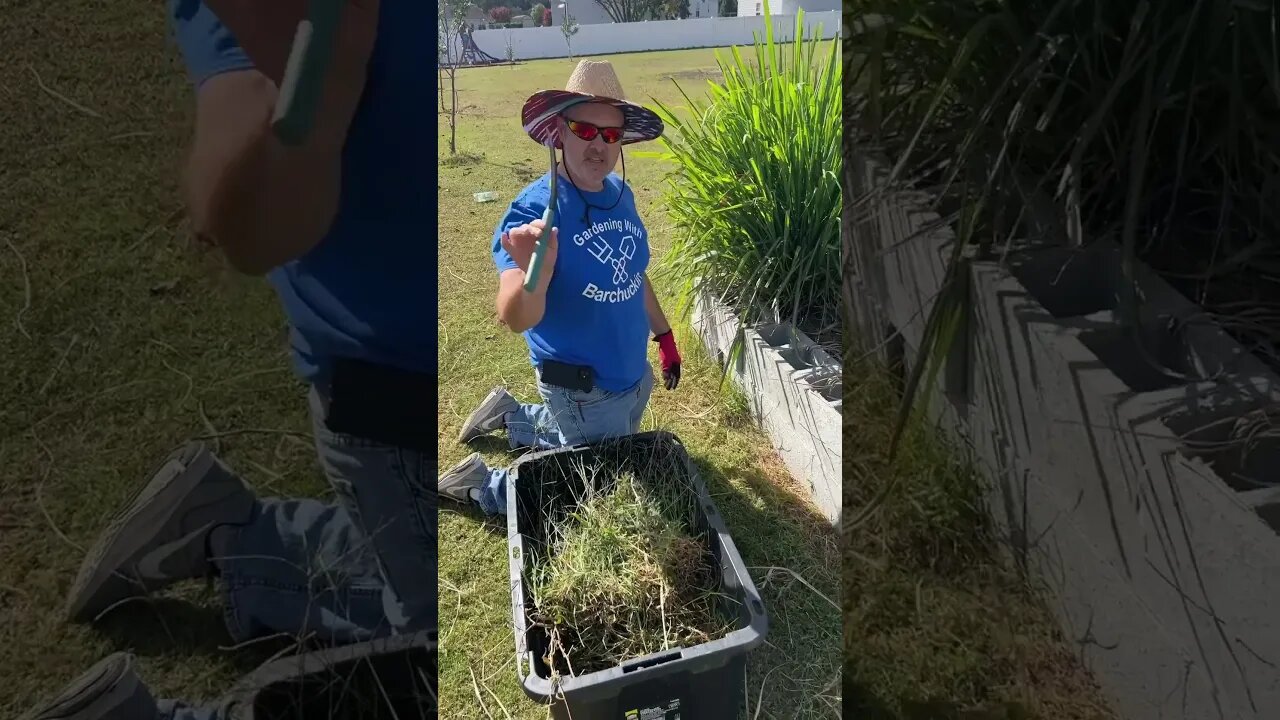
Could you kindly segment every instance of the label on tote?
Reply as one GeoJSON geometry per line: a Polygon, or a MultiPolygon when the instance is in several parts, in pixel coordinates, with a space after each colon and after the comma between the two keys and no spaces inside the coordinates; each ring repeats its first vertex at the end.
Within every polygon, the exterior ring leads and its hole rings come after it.
{"type": "Polygon", "coordinates": [[[625,720],[681,720],[680,705],[680,698],[675,698],[663,705],[654,706],[626,711],[625,720]]]}

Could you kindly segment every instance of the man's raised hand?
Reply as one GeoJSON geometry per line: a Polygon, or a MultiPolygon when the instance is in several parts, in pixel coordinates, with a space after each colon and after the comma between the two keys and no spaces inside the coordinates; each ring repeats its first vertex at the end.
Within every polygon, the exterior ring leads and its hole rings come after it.
{"type": "MultiPolygon", "coordinates": [[[[535,245],[545,230],[544,222],[539,219],[503,232],[501,236],[502,247],[508,252],[521,270],[527,273],[535,245]]],[[[539,283],[539,287],[546,287],[554,271],[558,248],[558,229],[552,228],[544,258],[539,283]]]]}

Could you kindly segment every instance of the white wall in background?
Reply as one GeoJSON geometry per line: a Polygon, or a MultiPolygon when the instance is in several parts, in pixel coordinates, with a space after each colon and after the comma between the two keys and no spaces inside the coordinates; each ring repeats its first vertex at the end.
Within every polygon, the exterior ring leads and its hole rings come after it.
{"type": "MultiPolygon", "coordinates": [[[[614,23],[612,19],[597,0],[543,0],[552,10],[552,26],[559,26],[566,11],[581,25],[607,23],[614,23]],[[561,3],[567,8],[560,8],[561,3]]],[[[718,16],[719,0],[689,0],[689,19],[710,18],[718,16]]],[[[815,2],[826,3],[830,5],[821,9],[840,9],[835,0],[799,0],[803,2],[815,2]]],[[[793,9],[791,13],[780,12],[774,6],[775,14],[795,14],[793,9]]],[[[796,2],[796,0],[778,0],[782,2],[796,2]]],[[[809,7],[805,6],[807,13],[809,7]]]]}
{"type": "MultiPolygon", "coordinates": [[[[594,56],[621,53],[754,44],[754,33],[763,33],[765,17],[747,16],[623,23],[580,24],[578,31],[571,39],[573,56],[594,56]]],[[[477,30],[473,35],[479,50],[505,61],[507,44],[509,39],[516,60],[568,57],[569,50],[559,26],[530,28],[477,30]]],[[[842,30],[840,10],[805,13],[806,36],[817,37],[817,25],[822,25],[822,36],[834,40],[842,30]]],[[[776,40],[790,40],[794,35],[795,15],[774,15],[767,18],[773,24],[776,40]]],[[[740,5],[752,0],[740,0],[740,5]]]]}
{"type": "MultiPolygon", "coordinates": [[[[837,0],[769,0],[770,10],[773,15],[796,15],[798,10],[803,10],[807,13],[815,13],[831,11],[842,11],[842,4],[837,0]]],[[[758,16],[763,14],[764,10],[763,0],[738,0],[737,13],[739,17],[758,16]]]]}

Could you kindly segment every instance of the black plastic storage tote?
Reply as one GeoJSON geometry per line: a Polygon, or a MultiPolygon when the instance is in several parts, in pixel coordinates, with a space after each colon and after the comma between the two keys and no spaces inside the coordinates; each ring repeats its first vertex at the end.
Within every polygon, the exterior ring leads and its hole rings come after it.
{"type": "Polygon", "coordinates": [[[768,624],[765,608],[718,510],[682,443],[669,432],[649,432],[592,445],[533,453],[519,460],[509,474],[507,496],[509,557],[518,672],[527,696],[551,706],[552,716],[558,720],[728,720],[738,717],[743,704],[747,653],[764,642],[768,624]],[[695,534],[707,544],[720,582],[720,613],[733,622],[733,630],[723,638],[691,647],[681,647],[629,661],[608,669],[554,680],[544,657],[548,643],[546,631],[529,620],[532,600],[527,580],[533,561],[546,551],[543,528],[548,513],[564,513],[576,503],[583,481],[574,468],[589,463],[597,467],[623,467],[635,457],[644,457],[646,463],[665,463],[675,472],[682,473],[698,499],[700,521],[695,534]]]}

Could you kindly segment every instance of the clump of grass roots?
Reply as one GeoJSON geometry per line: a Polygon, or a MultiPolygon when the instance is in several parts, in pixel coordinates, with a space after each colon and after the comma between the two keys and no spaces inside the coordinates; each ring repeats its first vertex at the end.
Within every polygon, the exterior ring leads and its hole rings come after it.
{"type": "Polygon", "coordinates": [[[583,488],[576,507],[565,513],[545,513],[544,525],[547,550],[532,562],[530,586],[535,608],[531,619],[546,629],[549,642],[544,660],[555,676],[581,675],[612,667],[628,660],[675,647],[701,644],[726,634],[732,628],[717,612],[717,576],[707,546],[695,533],[698,509],[695,491],[680,478],[664,474],[641,479],[635,472],[609,473],[599,467],[577,466],[583,488]]]}

